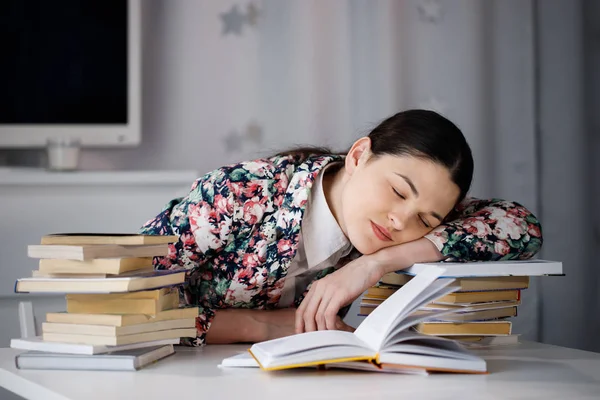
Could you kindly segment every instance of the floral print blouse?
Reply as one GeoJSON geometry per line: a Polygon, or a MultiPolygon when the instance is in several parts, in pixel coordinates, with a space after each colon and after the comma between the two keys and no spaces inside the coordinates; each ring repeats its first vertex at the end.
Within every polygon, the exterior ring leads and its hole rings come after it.
{"type": "MultiPolygon", "coordinates": [[[[158,215],[142,226],[140,234],[179,235],[179,241],[171,245],[168,256],[154,258],[155,269],[187,268],[186,282],[181,290],[182,304],[199,306],[199,315],[196,320],[197,337],[191,340],[183,339],[184,344],[199,346],[203,344],[216,310],[226,308],[275,309],[281,296],[288,267],[294,256],[299,240],[301,223],[310,191],[317,175],[328,163],[342,160],[343,156],[331,155],[327,156],[312,156],[304,160],[291,156],[280,156],[229,165],[208,173],[194,182],[188,196],[170,201],[158,215]]],[[[450,261],[523,259],[532,257],[542,246],[541,226],[533,214],[518,203],[496,199],[484,200],[468,198],[453,211],[445,223],[426,236],[450,261]]],[[[348,257],[318,274],[315,279],[319,279],[350,261],[348,257]]],[[[297,306],[302,301],[303,295],[294,300],[297,306]]]]}

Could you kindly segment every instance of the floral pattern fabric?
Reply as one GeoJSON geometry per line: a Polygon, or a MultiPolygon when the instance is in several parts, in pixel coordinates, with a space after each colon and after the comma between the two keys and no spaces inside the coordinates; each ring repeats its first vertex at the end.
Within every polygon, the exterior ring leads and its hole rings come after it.
{"type": "MultiPolygon", "coordinates": [[[[186,268],[186,282],[180,291],[182,304],[199,306],[199,315],[196,320],[197,338],[183,343],[197,346],[203,344],[216,310],[226,308],[274,309],[280,299],[287,271],[298,247],[301,223],[312,186],[318,174],[328,163],[343,160],[341,156],[311,156],[304,160],[290,156],[255,160],[223,167],[207,174],[195,181],[186,197],[174,199],[165,206],[162,212],[142,226],[140,234],[179,235],[179,240],[171,245],[168,256],[154,258],[155,269],[186,268]]],[[[449,221],[426,236],[441,252],[452,260],[494,260],[532,257],[540,248],[542,243],[540,223],[529,211],[519,204],[495,199],[489,200],[467,199],[454,211],[449,221]]],[[[315,279],[319,279],[348,262],[352,257],[346,257],[337,265],[322,271],[315,279]]],[[[294,301],[300,303],[306,291],[294,301]]]]}
{"type": "Polygon", "coordinates": [[[516,259],[528,259],[534,256],[542,246],[542,237],[541,226],[535,216],[519,203],[506,201],[499,199],[484,200],[468,198],[459,204],[444,224],[425,236],[433,242],[441,253],[447,257],[445,261],[492,261],[516,259]]]}

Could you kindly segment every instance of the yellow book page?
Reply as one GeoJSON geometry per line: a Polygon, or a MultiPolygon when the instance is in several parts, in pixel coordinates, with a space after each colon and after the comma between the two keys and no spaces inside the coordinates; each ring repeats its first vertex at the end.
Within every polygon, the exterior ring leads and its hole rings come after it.
{"type": "Polygon", "coordinates": [[[274,367],[267,368],[262,365],[258,359],[252,352],[249,348],[248,351],[258,364],[262,370],[269,371],[283,370],[288,369],[308,367],[316,366],[326,364],[332,364],[341,362],[358,361],[368,361],[372,362],[379,356],[373,357],[352,357],[335,359],[327,360],[323,360],[305,363],[291,364],[282,366],[274,367]]]}
{"type": "Polygon", "coordinates": [[[456,369],[445,368],[431,367],[419,367],[410,365],[396,364],[384,363],[382,364],[377,364],[383,369],[408,369],[425,370],[428,372],[438,372],[453,373],[466,374],[464,373],[473,374],[490,374],[486,371],[479,371],[456,369]]]}

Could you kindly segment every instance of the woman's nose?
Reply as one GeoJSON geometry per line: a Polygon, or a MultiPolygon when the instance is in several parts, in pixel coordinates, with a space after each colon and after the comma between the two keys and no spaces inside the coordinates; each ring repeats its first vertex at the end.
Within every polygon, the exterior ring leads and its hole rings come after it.
{"type": "Polygon", "coordinates": [[[391,225],[394,230],[401,231],[405,229],[407,216],[406,217],[406,213],[398,212],[390,212],[389,215],[389,219],[391,223],[391,225]]]}

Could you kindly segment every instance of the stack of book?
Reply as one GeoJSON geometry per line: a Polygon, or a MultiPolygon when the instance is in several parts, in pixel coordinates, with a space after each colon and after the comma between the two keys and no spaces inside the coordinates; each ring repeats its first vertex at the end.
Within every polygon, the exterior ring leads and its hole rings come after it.
{"type": "Polygon", "coordinates": [[[31,351],[17,355],[16,363],[19,368],[94,369],[136,369],[173,353],[173,344],[179,343],[180,337],[196,337],[195,320],[198,314],[198,308],[179,308],[179,287],[185,280],[185,270],[168,270],[154,271],[151,257],[168,255],[168,243],[177,240],[177,236],[156,236],[129,234],[60,234],[44,236],[40,245],[28,246],[28,256],[40,259],[38,270],[33,271],[32,277],[18,279],[14,290],[18,293],[62,293],[66,295],[66,312],[47,312],[40,337],[11,340],[11,347],[31,351]]]}
{"type": "MultiPolygon", "coordinates": [[[[436,316],[432,319],[416,325],[413,329],[421,333],[460,341],[469,346],[512,344],[518,342],[518,335],[513,334],[511,318],[516,317],[518,307],[521,303],[521,291],[529,288],[529,276],[562,274],[562,263],[542,260],[528,260],[526,261],[515,261],[460,263],[441,263],[447,269],[444,278],[454,278],[452,285],[458,287],[457,291],[439,298],[425,305],[416,313],[428,313],[436,316]]],[[[410,281],[419,270],[434,263],[422,263],[405,270],[386,274],[377,285],[369,288],[361,300],[359,315],[368,315],[385,300],[410,281]]]]}

